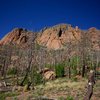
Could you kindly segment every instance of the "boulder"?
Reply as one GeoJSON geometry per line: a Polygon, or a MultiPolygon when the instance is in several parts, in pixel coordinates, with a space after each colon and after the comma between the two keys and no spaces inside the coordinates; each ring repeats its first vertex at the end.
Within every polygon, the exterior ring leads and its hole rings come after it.
{"type": "Polygon", "coordinates": [[[43,76],[45,80],[51,80],[55,79],[56,75],[54,71],[48,68],[44,68],[44,70],[43,68],[41,72],[40,72],[43,76]]]}
{"type": "Polygon", "coordinates": [[[44,73],[44,78],[47,80],[51,80],[55,79],[56,76],[54,71],[48,71],[44,73]]]}

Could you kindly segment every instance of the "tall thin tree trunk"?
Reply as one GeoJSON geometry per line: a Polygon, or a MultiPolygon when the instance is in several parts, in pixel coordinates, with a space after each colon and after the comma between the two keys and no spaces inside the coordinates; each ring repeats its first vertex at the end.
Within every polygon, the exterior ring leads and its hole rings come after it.
{"type": "Polygon", "coordinates": [[[20,85],[23,86],[23,84],[27,78],[28,76],[28,74],[30,70],[32,59],[33,58],[31,58],[28,66],[26,70],[26,72],[25,76],[22,81],[20,85]]]}
{"type": "Polygon", "coordinates": [[[85,75],[85,63],[82,68],[82,77],[86,76],[85,75]]]}

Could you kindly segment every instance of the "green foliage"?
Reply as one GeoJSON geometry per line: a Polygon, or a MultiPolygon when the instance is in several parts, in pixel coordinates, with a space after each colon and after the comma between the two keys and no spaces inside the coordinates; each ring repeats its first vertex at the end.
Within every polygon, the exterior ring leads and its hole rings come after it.
{"type": "Polygon", "coordinates": [[[65,100],[74,100],[72,96],[67,96],[67,99],[65,100]]]}
{"type": "Polygon", "coordinates": [[[0,94],[0,98],[1,100],[5,100],[6,96],[5,94],[1,93],[0,94]]]}
{"type": "Polygon", "coordinates": [[[87,56],[85,60],[86,65],[91,69],[95,68],[94,67],[94,63],[90,56],[87,56]]]}
{"type": "Polygon", "coordinates": [[[72,73],[73,75],[77,75],[77,67],[81,66],[80,65],[80,58],[77,56],[75,56],[70,59],[70,64],[69,64],[72,69],[72,73]]]}
{"type": "Polygon", "coordinates": [[[65,100],[64,97],[59,97],[58,100],[65,100]]]}
{"type": "Polygon", "coordinates": [[[78,72],[76,68],[75,67],[72,71],[73,76],[77,75],[78,72]]]}
{"type": "Polygon", "coordinates": [[[77,56],[75,56],[71,58],[70,61],[70,66],[73,66],[71,67],[76,68],[80,63],[80,58],[77,56]]]}
{"type": "Polygon", "coordinates": [[[60,64],[55,65],[55,69],[56,77],[63,77],[65,72],[64,71],[64,66],[66,66],[62,63],[60,64]]]}
{"type": "Polygon", "coordinates": [[[17,69],[15,68],[9,68],[7,72],[7,75],[15,75],[17,73],[17,69]]]}
{"type": "Polygon", "coordinates": [[[36,85],[37,84],[41,84],[43,81],[43,76],[35,70],[33,69],[31,72],[31,76],[30,74],[32,84],[36,85]]]}
{"type": "Polygon", "coordinates": [[[71,80],[73,82],[77,82],[78,81],[77,77],[72,77],[71,80]]]}
{"type": "Polygon", "coordinates": [[[35,84],[39,84],[43,82],[43,78],[41,74],[36,72],[34,74],[34,82],[35,84]]]}
{"type": "Polygon", "coordinates": [[[24,82],[23,85],[25,85],[29,83],[30,82],[29,77],[27,77],[24,82]]]}
{"type": "Polygon", "coordinates": [[[8,97],[13,97],[19,95],[19,93],[14,93],[10,92],[12,93],[8,92],[6,93],[0,93],[0,100],[5,100],[7,96],[8,97]]]}
{"type": "Polygon", "coordinates": [[[45,67],[50,69],[54,69],[54,65],[50,64],[45,64],[45,67]]]}

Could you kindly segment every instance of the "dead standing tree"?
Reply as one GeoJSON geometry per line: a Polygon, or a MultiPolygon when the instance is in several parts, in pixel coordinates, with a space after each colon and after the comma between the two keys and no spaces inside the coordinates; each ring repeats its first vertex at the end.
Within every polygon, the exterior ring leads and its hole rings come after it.
{"type": "Polygon", "coordinates": [[[68,77],[71,78],[71,66],[72,68],[71,63],[71,55],[72,49],[72,45],[71,40],[68,45],[68,77]]]}
{"type": "Polygon", "coordinates": [[[7,71],[9,64],[10,66],[11,61],[12,49],[10,44],[8,45],[2,46],[2,50],[1,55],[2,59],[1,57],[2,61],[2,65],[1,74],[4,78],[5,81],[6,77],[7,71]]]}
{"type": "Polygon", "coordinates": [[[33,52],[35,50],[33,50],[35,46],[35,40],[37,36],[37,33],[33,33],[32,36],[31,44],[30,47],[27,52],[28,54],[28,65],[27,66],[25,75],[20,85],[23,86],[24,83],[27,78],[30,71],[31,65],[32,64],[33,52]]]}
{"type": "Polygon", "coordinates": [[[80,48],[81,46],[80,50],[81,54],[82,68],[82,77],[84,77],[86,72],[87,60],[88,55],[89,57],[89,52],[91,51],[90,42],[88,39],[87,33],[86,32],[82,32],[81,40],[82,40],[80,43],[80,48]]]}
{"type": "Polygon", "coordinates": [[[95,83],[95,71],[91,70],[89,74],[88,80],[88,84],[86,94],[84,98],[84,100],[90,100],[93,94],[93,87],[95,83]]]}

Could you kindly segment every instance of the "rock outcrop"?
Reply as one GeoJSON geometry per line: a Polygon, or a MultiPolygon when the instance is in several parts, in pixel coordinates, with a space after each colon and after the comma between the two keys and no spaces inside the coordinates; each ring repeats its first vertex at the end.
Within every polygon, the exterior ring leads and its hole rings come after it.
{"type": "Polygon", "coordinates": [[[42,74],[45,80],[52,80],[56,78],[56,75],[54,71],[48,68],[45,68],[39,73],[42,74]]]}
{"type": "MultiPolygon", "coordinates": [[[[78,28],[78,27],[77,25],[74,29],[71,25],[67,24],[58,24],[60,25],[56,25],[52,27],[47,28],[47,27],[43,29],[39,32],[37,34],[36,43],[47,48],[47,49],[51,49],[55,50],[69,47],[69,45],[76,45],[80,43],[81,41],[82,43],[82,37],[84,33],[86,37],[85,39],[86,39],[92,44],[90,44],[93,50],[100,50],[100,30],[98,30],[95,28],[90,28],[89,30],[83,31],[78,28]]],[[[32,43],[32,39],[34,32],[27,31],[26,29],[18,28],[17,28],[13,30],[9,33],[0,41],[0,45],[10,44],[10,43],[18,45],[21,47],[27,47],[32,43]]]]}
{"type": "Polygon", "coordinates": [[[0,41],[0,45],[13,44],[24,46],[28,45],[31,41],[32,39],[31,40],[33,32],[28,31],[25,29],[19,28],[17,28],[15,29],[10,32],[0,41]]]}
{"type": "Polygon", "coordinates": [[[57,25],[53,27],[45,29],[38,37],[37,40],[38,44],[42,45],[48,48],[49,49],[56,49],[54,50],[60,49],[64,47],[64,45],[67,45],[67,43],[71,43],[70,42],[74,44],[78,42],[76,41],[80,41],[81,33],[81,31],[76,27],[77,28],[72,28],[71,25],[63,24],[59,24],[61,25],[57,25]]]}
{"type": "Polygon", "coordinates": [[[93,27],[91,28],[87,31],[88,39],[89,41],[90,39],[91,45],[93,50],[100,50],[100,30],[97,30],[97,29],[93,27]]]}

